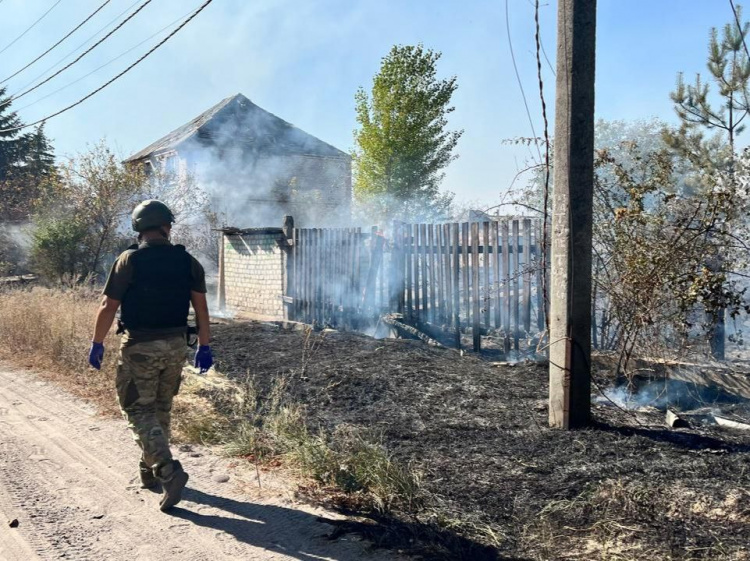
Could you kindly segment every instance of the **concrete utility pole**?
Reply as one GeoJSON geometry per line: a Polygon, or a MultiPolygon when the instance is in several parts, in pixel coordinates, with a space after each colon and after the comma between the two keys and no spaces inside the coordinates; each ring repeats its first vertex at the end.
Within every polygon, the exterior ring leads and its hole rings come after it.
{"type": "Polygon", "coordinates": [[[558,17],[554,181],[552,204],[551,284],[550,297],[550,365],[549,422],[551,427],[569,429],[586,425],[590,419],[591,294],[593,178],[594,104],[596,0],[558,0],[558,17]]]}

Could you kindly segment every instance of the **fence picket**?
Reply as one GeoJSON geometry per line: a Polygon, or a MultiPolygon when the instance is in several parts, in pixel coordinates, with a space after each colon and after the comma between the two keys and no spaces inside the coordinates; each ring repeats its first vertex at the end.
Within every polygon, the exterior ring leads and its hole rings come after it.
{"type": "Polygon", "coordinates": [[[523,239],[524,237],[523,253],[524,257],[523,270],[523,281],[524,285],[523,298],[524,331],[527,335],[531,330],[531,219],[524,219],[523,223],[524,231],[523,239]]]}
{"type": "Polygon", "coordinates": [[[498,229],[500,224],[496,221],[493,221],[490,226],[491,239],[490,243],[492,248],[492,273],[493,277],[492,288],[494,296],[494,327],[499,330],[501,327],[501,313],[502,301],[501,296],[500,265],[500,244],[498,239],[499,233],[498,229]]]}
{"type": "Polygon", "coordinates": [[[445,312],[445,304],[444,295],[445,279],[443,267],[444,262],[442,254],[443,252],[443,244],[442,229],[439,224],[434,224],[433,227],[435,231],[435,238],[436,244],[434,248],[437,289],[437,297],[436,314],[434,321],[438,323],[442,323],[445,312]]]}
{"type": "Polygon", "coordinates": [[[515,218],[512,223],[512,240],[513,272],[512,280],[513,290],[513,338],[514,350],[519,351],[520,327],[520,284],[521,280],[520,278],[519,229],[519,221],[515,218]]]}
{"type": "Polygon", "coordinates": [[[486,329],[490,329],[491,296],[490,275],[490,257],[491,245],[489,241],[490,222],[486,221],[482,223],[482,241],[483,247],[482,260],[484,283],[482,291],[482,299],[481,306],[483,318],[483,324],[486,329]]]}
{"type": "Polygon", "coordinates": [[[470,281],[469,254],[469,223],[461,223],[462,248],[463,280],[464,308],[467,328],[470,324],[471,316],[471,298],[470,281]]]}
{"type": "Polygon", "coordinates": [[[455,343],[457,348],[461,349],[460,313],[460,272],[459,249],[459,224],[454,222],[451,226],[453,244],[452,259],[453,265],[452,271],[453,279],[453,323],[455,334],[455,343]]]}
{"type": "Polygon", "coordinates": [[[443,321],[450,325],[453,318],[453,283],[451,265],[451,251],[450,224],[445,223],[442,227],[443,251],[443,265],[445,284],[445,308],[443,321]]]}
{"type": "Polygon", "coordinates": [[[505,306],[504,315],[504,330],[505,334],[504,345],[504,349],[507,354],[510,347],[510,339],[512,315],[511,311],[512,307],[511,288],[510,254],[511,242],[509,232],[509,221],[505,220],[502,224],[503,269],[504,279],[504,302],[505,306]]]}
{"type": "Polygon", "coordinates": [[[481,348],[480,317],[480,301],[481,297],[480,292],[479,261],[479,226],[478,222],[471,222],[471,272],[472,294],[472,327],[473,347],[475,352],[479,352],[481,348]]]}
{"type": "Polygon", "coordinates": [[[506,350],[519,349],[521,336],[532,332],[532,325],[541,332],[544,328],[544,303],[542,286],[540,221],[523,218],[468,223],[410,224],[394,222],[388,243],[376,227],[367,235],[359,228],[293,228],[290,246],[287,250],[287,274],[293,276],[285,281],[287,309],[294,319],[314,324],[357,328],[365,310],[376,318],[389,311],[401,313],[407,322],[432,322],[451,332],[456,346],[461,347],[461,331],[464,326],[471,328],[474,349],[481,349],[481,336],[492,329],[503,330],[506,335],[506,350]],[[361,248],[369,246],[370,251],[364,256],[361,248]]]}

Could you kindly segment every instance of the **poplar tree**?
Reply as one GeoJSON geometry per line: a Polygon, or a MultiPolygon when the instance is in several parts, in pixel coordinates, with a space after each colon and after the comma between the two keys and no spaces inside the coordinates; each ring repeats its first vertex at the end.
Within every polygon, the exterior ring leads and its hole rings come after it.
{"type": "Polygon", "coordinates": [[[359,127],[354,134],[356,146],[354,153],[355,173],[354,192],[358,202],[366,207],[370,216],[378,215],[382,219],[436,218],[448,211],[454,195],[439,192],[445,169],[457,156],[454,150],[463,131],[449,131],[447,117],[455,109],[451,105],[451,98],[457,87],[456,77],[437,79],[437,65],[442,53],[418,46],[394,46],[383,59],[379,73],[374,78],[370,95],[361,87],[356,94],[356,116],[359,127]]]}

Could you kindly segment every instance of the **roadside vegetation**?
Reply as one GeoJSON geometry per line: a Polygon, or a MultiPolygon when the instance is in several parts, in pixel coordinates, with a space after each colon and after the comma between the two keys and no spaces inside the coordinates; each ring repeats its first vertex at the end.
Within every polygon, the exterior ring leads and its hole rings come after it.
{"type": "MultiPolygon", "coordinates": [[[[180,442],[196,443],[216,446],[222,453],[249,459],[261,465],[284,465],[297,471],[302,477],[348,496],[352,505],[385,513],[395,505],[411,510],[417,509],[421,500],[420,478],[417,473],[393,461],[375,435],[352,427],[341,427],[330,433],[308,427],[304,406],[290,399],[285,375],[278,377],[268,392],[261,392],[249,377],[239,384],[215,378],[206,379],[192,374],[186,369],[186,379],[175,401],[174,418],[175,439],[180,442]]],[[[119,416],[114,390],[115,359],[119,339],[112,330],[105,341],[106,355],[101,371],[92,370],[86,362],[91,325],[99,299],[96,289],[79,287],[53,289],[36,287],[30,290],[9,290],[0,292],[0,337],[4,341],[0,358],[21,367],[32,368],[43,377],[96,404],[103,415],[119,416]]]]}

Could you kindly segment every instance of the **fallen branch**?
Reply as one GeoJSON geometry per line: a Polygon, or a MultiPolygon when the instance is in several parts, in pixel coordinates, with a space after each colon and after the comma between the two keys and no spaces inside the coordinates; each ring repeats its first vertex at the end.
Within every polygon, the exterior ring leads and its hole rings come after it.
{"type": "Polygon", "coordinates": [[[438,341],[430,337],[421,331],[414,327],[406,324],[400,321],[400,316],[392,314],[388,314],[381,317],[381,322],[394,328],[401,334],[406,334],[419,339],[431,346],[438,348],[447,349],[444,345],[438,341]]]}

